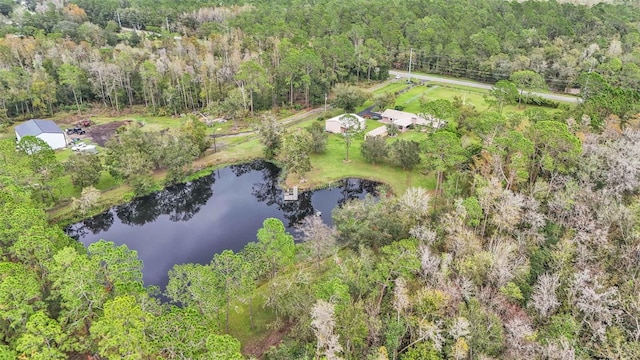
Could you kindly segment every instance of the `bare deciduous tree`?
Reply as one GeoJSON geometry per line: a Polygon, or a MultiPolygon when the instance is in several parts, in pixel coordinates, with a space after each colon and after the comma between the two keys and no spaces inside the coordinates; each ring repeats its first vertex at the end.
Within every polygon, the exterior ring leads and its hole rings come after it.
{"type": "Polygon", "coordinates": [[[542,318],[546,318],[550,316],[560,304],[557,297],[556,292],[560,285],[559,276],[556,274],[544,274],[539,277],[534,288],[534,292],[532,296],[531,304],[542,318]]]}
{"type": "Polygon", "coordinates": [[[441,260],[438,256],[433,254],[428,246],[422,245],[419,247],[421,254],[421,263],[422,273],[425,278],[435,280],[435,282],[439,281],[441,277],[439,271],[441,260]]]}
{"type": "Polygon", "coordinates": [[[453,322],[450,329],[449,334],[455,339],[466,336],[470,334],[470,323],[466,318],[462,317],[457,317],[453,322]]]}
{"type": "Polygon", "coordinates": [[[76,208],[83,214],[87,213],[91,208],[95,206],[101,195],[101,192],[95,188],[91,186],[82,189],[80,198],[74,198],[73,201],[74,207],[76,208]]]}
{"type": "Polygon", "coordinates": [[[418,328],[419,338],[423,340],[428,340],[432,342],[434,347],[437,351],[441,351],[445,340],[444,336],[442,335],[442,331],[441,327],[442,325],[441,321],[433,322],[425,320],[421,320],[418,324],[418,328]]]}
{"type": "Polygon", "coordinates": [[[602,276],[598,272],[588,269],[584,269],[573,276],[574,280],[571,292],[573,303],[582,314],[583,322],[587,324],[591,330],[592,337],[602,342],[606,341],[606,333],[607,327],[617,322],[621,312],[618,308],[619,303],[618,296],[618,289],[615,287],[607,287],[602,284],[602,276]]]}
{"type": "Polygon", "coordinates": [[[422,243],[429,246],[435,241],[437,236],[436,232],[432,230],[428,227],[424,225],[419,225],[412,228],[409,232],[413,237],[417,239],[422,243]]]}
{"type": "Polygon", "coordinates": [[[576,358],[575,349],[569,342],[566,338],[562,337],[560,340],[552,341],[548,342],[543,352],[546,359],[553,360],[575,360],[576,358]]]}
{"type": "Polygon", "coordinates": [[[316,353],[316,359],[320,359],[323,352],[327,359],[328,360],[336,360],[340,359],[339,354],[343,349],[338,340],[339,338],[338,334],[334,334],[335,324],[335,318],[334,320],[335,310],[334,305],[322,300],[318,300],[311,310],[311,316],[312,320],[311,324],[317,340],[316,353]]]}
{"type": "Polygon", "coordinates": [[[331,252],[335,249],[336,239],[335,229],[331,228],[325,224],[319,216],[308,216],[296,227],[301,234],[301,239],[309,250],[311,255],[314,259],[319,260],[331,254],[331,252]]]}
{"type": "Polygon", "coordinates": [[[518,253],[517,246],[511,241],[504,237],[494,237],[489,244],[489,250],[493,258],[491,269],[490,276],[498,288],[506,285],[510,281],[519,274],[524,273],[527,269],[527,262],[525,257],[518,253]]]}
{"type": "Polygon", "coordinates": [[[400,316],[409,308],[410,304],[408,292],[406,285],[406,281],[402,277],[398,277],[395,281],[393,305],[396,310],[397,314],[397,321],[400,321],[400,316]]]}
{"type": "Polygon", "coordinates": [[[468,227],[465,222],[466,216],[466,209],[460,204],[453,210],[443,215],[442,219],[443,227],[447,233],[447,247],[450,249],[453,256],[457,257],[475,253],[482,249],[481,239],[476,235],[474,230],[468,227]]]}
{"type": "Polygon", "coordinates": [[[522,359],[529,358],[529,359],[533,358],[536,351],[536,344],[531,340],[534,336],[535,333],[532,325],[528,319],[524,317],[517,316],[505,322],[506,336],[508,351],[514,359],[518,358],[522,359]]]}
{"type": "Polygon", "coordinates": [[[399,198],[399,205],[403,211],[411,216],[413,221],[423,220],[428,215],[430,196],[426,189],[422,188],[417,188],[411,187],[399,198]]]}

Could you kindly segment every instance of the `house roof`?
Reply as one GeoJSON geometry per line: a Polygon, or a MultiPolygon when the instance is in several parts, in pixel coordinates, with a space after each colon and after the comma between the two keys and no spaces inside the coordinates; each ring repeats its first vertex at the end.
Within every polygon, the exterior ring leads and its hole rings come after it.
{"type": "Polygon", "coordinates": [[[386,109],[380,116],[388,118],[396,125],[402,127],[406,127],[415,123],[422,125],[424,120],[419,116],[415,114],[401,111],[393,109],[386,109]]]}
{"type": "Polygon", "coordinates": [[[405,127],[409,126],[413,124],[413,122],[411,118],[397,118],[399,119],[394,119],[392,120],[393,124],[394,124],[400,127],[405,127]]]}
{"type": "Polygon", "coordinates": [[[397,119],[404,119],[406,118],[410,120],[417,117],[417,115],[415,114],[397,110],[393,109],[386,109],[381,115],[382,117],[386,117],[394,120],[397,119]]]}
{"type": "Polygon", "coordinates": [[[63,132],[54,122],[50,120],[46,120],[34,119],[25,122],[15,127],[15,132],[21,137],[30,135],[32,136],[36,136],[43,133],[59,133],[63,134],[63,132]]]}
{"type": "Polygon", "coordinates": [[[364,124],[365,124],[365,119],[360,116],[356,114],[342,114],[327,120],[325,121],[330,122],[338,122],[342,125],[344,125],[344,120],[341,118],[345,115],[350,115],[354,117],[359,121],[361,125],[364,124]]]}
{"type": "Polygon", "coordinates": [[[422,125],[430,125],[437,128],[443,126],[443,121],[435,118],[430,115],[426,115],[427,119],[422,115],[418,115],[411,113],[396,110],[392,109],[387,109],[380,115],[383,117],[389,118],[392,122],[394,124],[401,127],[406,127],[413,124],[422,125]]]}
{"type": "Polygon", "coordinates": [[[368,134],[365,135],[370,136],[380,136],[386,134],[387,132],[388,131],[386,126],[381,126],[379,127],[374,129],[366,133],[368,134]]]}

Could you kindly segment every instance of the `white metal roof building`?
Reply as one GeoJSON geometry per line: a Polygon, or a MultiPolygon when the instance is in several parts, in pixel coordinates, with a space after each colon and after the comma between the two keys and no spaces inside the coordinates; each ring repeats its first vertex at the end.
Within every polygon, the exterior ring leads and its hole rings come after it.
{"type": "Polygon", "coordinates": [[[23,136],[34,136],[44,141],[53,149],[66,148],[66,140],[64,132],[51,120],[45,120],[33,119],[16,126],[15,131],[16,137],[18,142],[23,136]]]}
{"type": "Polygon", "coordinates": [[[325,127],[325,131],[335,133],[337,134],[344,133],[346,129],[347,125],[343,118],[346,115],[350,115],[357,119],[359,124],[360,130],[364,130],[366,127],[366,123],[365,119],[360,116],[356,114],[343,114],[326,120],[325,127]]]}

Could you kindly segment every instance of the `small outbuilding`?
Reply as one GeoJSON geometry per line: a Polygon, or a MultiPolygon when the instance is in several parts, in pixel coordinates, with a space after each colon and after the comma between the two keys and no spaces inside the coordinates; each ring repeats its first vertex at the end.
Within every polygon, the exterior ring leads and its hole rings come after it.
{"type": "Polygon", "coordinates": [[[53,149],[66,148],[66,138],[63,130],[58,127],[53,121],[49,120],[31,119],[15,127],[15,133],[18,142],[23,136],[34,136],[44,141],[53,149]]]}
{"type": "Polygon", "coordinates": [[[337,134],[345,133],[349,125],[345,122],[344,115],[350,115],[357,119],[359,126],[360,130],[364,130],[366,127],[366,120],[362,117],[356,114],[343,114],[326,120],[325,127],[325,131],[337,134]]]}
{"type": "Polygon", "coordinates": [[[384,125],[370,131],[365,134],[365,139],[369,138],[370,137],[375,137],[379,136],[383,137],[387,136],[388,132],[387,126],[385,125],[384,125]]]}

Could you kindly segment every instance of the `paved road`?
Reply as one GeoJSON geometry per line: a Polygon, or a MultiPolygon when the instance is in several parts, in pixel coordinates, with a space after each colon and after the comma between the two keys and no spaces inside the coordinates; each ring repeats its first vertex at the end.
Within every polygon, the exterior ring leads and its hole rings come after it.
{"type": "MultiPolygon", "coordinates": [[[[471,87],[488,90],[492,88],[492,85],[481,83],[463,80],[450,79],[426,75],[415,74],[411,74],[411,78],[437,82],[471,87]]],[[[575,103],[581,102],[581,99],[573,96],[554,94],[531,92],[531,94],[555,101],[575,103]]],[[[389,73],[393,76],[399,76],[403,78],[408,78],[410,73],[402,71],[390,70],[389,73]]]]}

